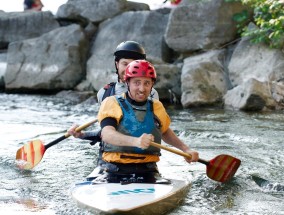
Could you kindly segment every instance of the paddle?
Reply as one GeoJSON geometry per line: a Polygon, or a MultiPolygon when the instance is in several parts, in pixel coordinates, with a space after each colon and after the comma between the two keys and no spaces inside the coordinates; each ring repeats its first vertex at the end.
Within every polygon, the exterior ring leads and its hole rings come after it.
{"type": "MultiPolygon", "coordinates": [[[[54,145],[71,136],[70,134],[66,133],[64,135],[51,142],[46,145],[45,146],[41,140],[33,140],[25,144],[21,148],[17,150],[16,157],[16,161],[19,168],[27,170],[30,169],[34,168],[41,160],[46,150],[50,147],[54,145]]],[[[91,121],[76,128],[76,131],[80,131],[88,127],[94,123],[98,121],[95,119],[91,121]]]]}
{"type": "MultiPolygon", "coordinates": [[[[202,159],[198,159],[198,163],[199,162],[206,165],[206,172],[208,177],[213,180],[220,182],[226,182],[230,180],[234,175],[239,167],[241,163],[241,161],[240,160],[229,155],[226,155],[222,154],[209,161],[204,160],[202,159]]],[[[160,144],[154,143],[156,142],[150,142],[152,146],[160,148],[184,157],[191,159],[191,155],[175,149],[170,148],[160,144]]]]}

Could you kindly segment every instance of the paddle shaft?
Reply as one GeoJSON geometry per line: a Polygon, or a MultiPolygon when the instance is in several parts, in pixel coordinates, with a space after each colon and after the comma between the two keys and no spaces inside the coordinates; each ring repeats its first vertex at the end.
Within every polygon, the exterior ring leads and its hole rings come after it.
{"type": "MultiPolygon", "coordinates": [[[[167,147],[163,145],[153,142],[151,142],[150,145],[155,147],[160,148],[173,153],[187,158],[191,159],[192,156],[189,154],[182,152],[182,151],[167,147]]],[[[207,161],[202,159],[198,159],[198,163],[199,162],[203,164],[207,165],[210,163],[207,161]]]]}
{"type": "MultiPolygon", "coordinates": [[[[224,155],[219,155],[213,159],[209,161],[207,161],[202,159],[198,159],[198,163],[199,162],[206,165],[206,173],[209,178],[216,181],[224,183],[231,179],[234,175],[239,167],[242,161],[229,155],[226,155],[222,154],[224,155]]],[[[184,157],[191,159],[191,155],[183,152],[179,150],[174,149],[152,142],[149,145],[163,149],[184,157]]]]}
{"type": "MultiPolygon", "coordinates": [[[[54,145],[60,142],[65,139],[66,139],[71,136],[67,131],[64,135],[51,142],[46,145],[45,146],[45,150],[54,145]]],[[[97,122],[97,119],[95,119],[91,121],[76,128],[75,131],[78,132],[88,127],[94,123],[97,122]]]]}

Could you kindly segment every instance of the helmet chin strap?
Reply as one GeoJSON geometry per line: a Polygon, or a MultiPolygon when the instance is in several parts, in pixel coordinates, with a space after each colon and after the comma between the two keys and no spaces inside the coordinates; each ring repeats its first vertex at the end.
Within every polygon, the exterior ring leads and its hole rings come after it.
{"type": "Polygon", "coordinates": [[[120,82],[120,79],[118,71],[116,71],[117,77],[118,82],[120,82]]]}
{"type": "Polygon", "coordinates": [[[129,85],[129,81],[130,80],[126,81],[127,89],[129,96],[131,99],[135,100],[131,93],[129,85]]]}
{"type": "Polygon", "coordinates": [[[114,61],[115,66],[116,70],[117,77],[117,81],[120,82],[119,71],[118,73],[117,63],[116,65],[117,61],[114,61]]]}
{"type": "Polygon", "coordinates": [[[130,97],[132,98],[132,97],[129,86],[128,81],[126,81],[127,89],[128,92],[130,97]]]}

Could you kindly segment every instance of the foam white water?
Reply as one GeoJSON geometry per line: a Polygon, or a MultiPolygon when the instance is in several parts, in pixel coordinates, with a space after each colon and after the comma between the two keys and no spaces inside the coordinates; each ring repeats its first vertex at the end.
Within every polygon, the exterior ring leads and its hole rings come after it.
{"type": "MultiPolygon", "coordinates": [[[[185,203],[170,214],[176,215],[191,214],[276,214],[280,211],[284,211],[284,196],[283,191],[273,190],[284,181],[283,171],[283,145],[284,133],[283,128],[284,118],[283,113],[244,113],[210,109],[188,110],[177,110],[168,108],[170,116],[173,120],[171,126],[181,139],[193,149],[199,151],[201,158],[209,160],[220,154],[229,154],[242,160],[242,164],[231,182],[224,184],[217,183],[209,179],[206,175],[206,166],[200,163],[188,164],[183,157],[164,151],[158,165],[163,177],[192,180],[192,187],[186,198],[185,203]],[[274,183],[270,191],[257,185],[250,176],[253,172],[274,183]]],[[[63,99],[50,96],[0,94],[0,129],[1,133],[0,156],[0,195],[6,199],[0,202],[0,213],[5,215],[7,210],[11,214],[30,214],[32,209],[25,206],[25,200],[33,201],[40,205],[39,210],[31,212],[34,214],[62,214],[66,215],[91,214],[79,208],[70,198],[69,191],[73,184],[82,180],[95,168],[98,151],[98,145],[90,146],[89,142],[71,137],[48,149],[40,163],[33,169],[29,171],[24,171],[15,166],[15,156],[17,151],[26,142],[36,137],[47,143],[56,139],[60,136],[75,122],[85,122],[97,115],[98,104],[81,105],[68,102],[68,98],[63,99]]],[[[97,129],[98,124],[94,124],[90,129],[97,129]]],[[[19,165],[25,165],[25,161],[19,161],[19,165]]]]}

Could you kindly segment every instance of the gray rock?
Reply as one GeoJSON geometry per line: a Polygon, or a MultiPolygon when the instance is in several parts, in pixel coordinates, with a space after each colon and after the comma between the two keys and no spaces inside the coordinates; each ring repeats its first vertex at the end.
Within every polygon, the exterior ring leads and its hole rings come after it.
{"type": "Polygon", "coordinates": [[[196,3],[188,3],[173,9],[170,15],[169,21],[165,37],[166,42],[170,48],[178,52],[184,53],[199,50],[206,50],[219,48],[220,46],[233,40],[236,38],[237,31],[236,26],[232,19],[233,14],[243,11],[244,7],[240,2],[228,3],[223,0],[211,0],[209,1],[203,1],[196,3]]]}
{"type": "Polygon", "coordinates": [[[176,104],[180,102],[181,92],[181,78],[180,80],[181,72],[181,66],[179,66],[172,64],[156,64],[155,67],[157,74],[157,80],[154,87],[158,91],[160,100],[167,100],[171,102],[172,103],[176,103],[176,104]]]}
{"type": "Polygon", "coordinates": [[[91,56],[88,61],[87,66],[87,78],[92,84],[95,90],[98,90],[106,84],[112,81],[116,81],[117,77],[115,73],[114,60],[113,54],[118,44],[127,40],[133,40],[143,44],[147,54],[147,59],[153,63],[162,63],[168,59],[170,51],[165,44],[163,37],[168,19],[168,15],[153,11],[139,11],[137,12],[126,12],[112,19],[106,21],[100,24],[97,35],[91,50],[91,56]]]}
{"type": "Polygon", "coordinates": [[[109,18],[113,17],[126,11],[127,7],[127,1],[125,0],[67,0],[69,1],[65,4],[60,6],[56,14],[56,17],[61,19],[63,19],[61,18],[74,20],[81,16],[86,18],[92,22],[95,23],[99,23],[109,18]]]}
{"type": "Polygon", "coordinates": [[[274,109],[277,105],[275,101],[271,96],[271,92],[270,90],[269,83],[267,82],[261,82],[255,79],[249,79],[249,80],[238,86],[228,91],[224,97],[224,100],[225,108],[232,109],[247,111],[261,111],[266,109],[274,109]]]}
{"type": "Polygon", "coordinates": [[[283,53],[279,50],[270,48],[262,44],[254,45],[256,44],[251,44],[248,38],[243,38],[239,43],[235,49],[228,67],[229,69],[229,75],[233,86],[237,86],[242,84],[252,78],[262,82],[279,81],[284,79],[284,58],[283,53]]]}
{"type": "Polygon", "coordinates": [[[89,99],[89,97],[94,96],[94,93],[91,91],[87,91],[81,92],[70,90],[63,90],[65,91],[61,91],[55,95],[56,97],[63,98],[66,100],[68,100],[74,104],[78,104],[83,102],[89,99]]]}
{"type": "Polygon", "coordinates": [[[222,103],[223,96],[227,92],[228,86],[226,75],[224,71],[223,65],[225,54],[224,50],[213,50],[203,54],[192,57],[186,58],[184,61],[184,65],[182,69],[181,81],[182,85],[181,84],[182,93],[181,102],[184,108],[195,106],[207,106],[222,103]]]}
{"type": "Polygon", "coordinates": [[[38,38],[26,40],[19,42],[14,42],[9,45],[7,63],[7,70],[5,74],[5,86],[8,91],[58,91],[64,89],[73,89],[85,76],[85,67],[88,43],[84,33],[79,25],[70,25],[70,26],[57,29],[50,32],[38,38]]]}
{"type": "Polygon", "coordinates": [[[19,41],[38,37],[45,33],[60,27],[58,23],[51,12],[47,11],[48,12],[16,12],[6,13],[0,11],[0,48],[7,48],[9,43],[16,41],[19,41]]]}

